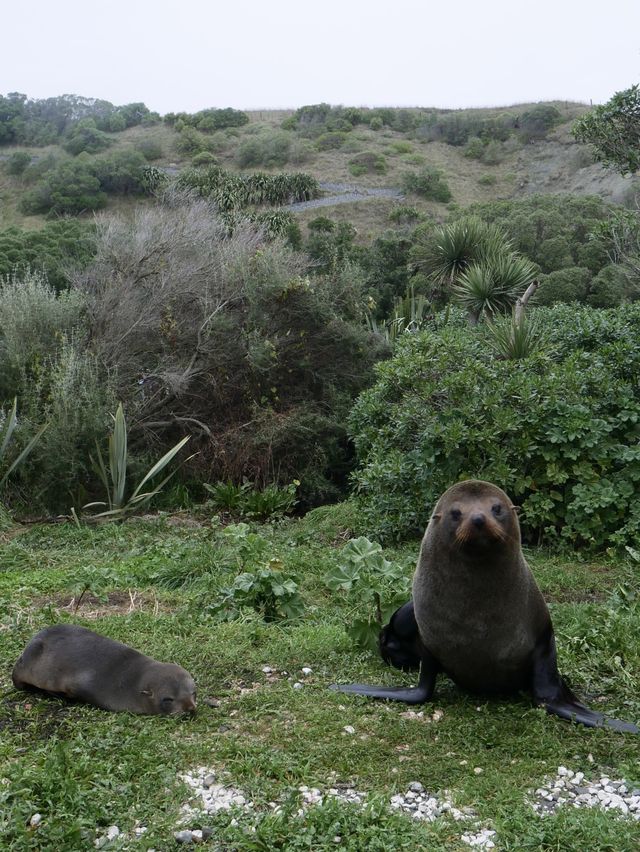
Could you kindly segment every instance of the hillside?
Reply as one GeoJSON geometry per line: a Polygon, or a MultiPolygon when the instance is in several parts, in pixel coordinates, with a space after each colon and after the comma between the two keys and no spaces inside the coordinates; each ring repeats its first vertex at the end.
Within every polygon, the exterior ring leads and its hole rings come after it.
{"type": "MultiPolygon", "coordinates": [[[[504,141],[486,143],[478,158],[473,156],[473,138],[463,145],[430,138],[421,127],[404,130],[385,125],[376,130],[364,123],[355,125],[348,133],[331,130],[311,135],[305,130],[281,129],[293,121],[293,114],[281,111],[248,113],[248,124],[206,134],[193,132],[191,151],[185,151],[185,134],[164,123],[133,127],[110,135],[109,153],[128,150],[153,151],[152,164],[172,176],[190,165],[199,145],[221,166],[232,171],[305,171],[322,183],[370,189],[390,188],[400,190],[405,175],[418,173],[425,168],[438,168],[451,189],[452,200],[447,203],[426,200],[410,194],[405,201],[417,210],[443,220],[452,204],[462,209],[475,202],[519,198],[533,193],[595,195],[618,204],[631,204],[638,185],[637,178],[624,178],[594,162],[587,146],[576,143],[570,133],[572,120],[586,110],[583,105],[560,102],[550,105],[519,105],[497,110],[432,111],[430,120],[485,123],[500,120],[500,116],[525,114],[530,110],[547,106],[558,110],[558,122],[540,138],[523,139],[521,132],[514,132],[504,141]],[[373,165],[354,175],[354,162],[363,157],[373,165]],[[263,157],[263,162],[250,165],[252,157],[263,157]],[[283,165],[268,165],[269,160],[283,165]]],[[[370,196],[363,198],[353,197],[350,202],[322,207],[321,213],[336,220],[352,222],[358,232],[357,242],[366,243],[390,225],[389,214],[400,201],[391,197],[370,196]]],[[[33,185],[29,167],[23,175],[13,176],[0,169],[0,228],[16,225],[29,229],[39,227],[45,220],[42,215],[25,215],[20,204],[33,185]]],[[[0,160],[6,161],[19,150],[32,156],[32,166],[47,162],[78,162],[58,145],[42,147],[2,146],[0,160]]],[[[127,194],[109,195],[107,209],[127,209],[140,198],[127,194]]],[[[301,225],[318,215],[313,208],[294,211],[301,225]]],[[[323,194],[333,196],[341,191],[327,190],[323,194]]]]}

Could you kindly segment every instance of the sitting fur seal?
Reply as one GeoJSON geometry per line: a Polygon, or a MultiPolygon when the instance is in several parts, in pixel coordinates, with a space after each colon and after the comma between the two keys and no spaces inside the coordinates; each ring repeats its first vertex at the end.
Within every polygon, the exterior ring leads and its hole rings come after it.
{"type": "Polygon", "coordinates": [[[152,715],[166,715],[194,711],[196,707],[196,692],[194,680],[186,670],[175,664],[158,662],[121,643],[79,626],[60,624],[43,629],[31,639],[13,669],[12,678],[16,689],[34,688],[56,695],[89,703],[106,710],[152,715]]]}
{"type": "Polygon", "coordinates": [[[437,674],[442,671],[467,691],[494,695],[529,690],[536,704],[544,706],[549,713],[592,727],[605,726],[620,731],[640,733],[635,725],[607,717],[584,706],[558,674],[554,633],[547,606],[521,551],[519,526],[516,510],[508,496],[494,484],[471,479],[452,486],[439,499],[424,536],[413,583],[413,603],[416,627],[411,626],[411,601],[395,613],[381,640],[381,651],[393,644],[388,660],[409,661],[419,655],[421,672],[417,688],[387,688],[357,684],[332,686],[339,691],[418,704],[432,699],[437,674]]]}

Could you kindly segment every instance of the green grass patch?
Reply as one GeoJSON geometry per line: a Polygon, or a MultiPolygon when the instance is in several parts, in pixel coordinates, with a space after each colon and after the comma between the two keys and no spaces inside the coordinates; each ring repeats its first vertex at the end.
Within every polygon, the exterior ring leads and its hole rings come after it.
{"type": "MultiPolygon", "coordinates": [[[[359,615],[345,596],[328,590],[323,577],[338,564],[345,541],[360,533],[358,512],[350,503],[316,510],[303,518],[250,528],[263,541],[258,550],[241,551],[215,520],[201,513],[196,526],[184,515],[81,528],[68,524],[33,526],[3,541],[0,572],[0,847],[13,850],[93,848],[95,837],[114,823],[129,836],[122,848],[172,850],[180,805],[189,797],[177,774],[205,765],[254,802],[252,811],[222,812],[204,822],[215,830],[211,849],[463,850],[461,835],[473,826],[444,818],[425,825],[388,809],[389,798],[417,780],[437,795],[447,789],[458,807],[473,807],[481,825],[496,829],[499,849],[637,849],[638,823],[611,813],[567,809],[545,819],[534,815],[526,795],[562,764],[596,778],[603,773],[640,785],[638,740],[612,732],[572,726],[531,707],[528,699],[489,700],[468,696],[442,677],[434,702],[421,717],[406,714],[408,708],[331,693],[327,688],[332,681],[412,683],[412,676],[388,670],[374,654],[354,648],[343,628],[359,615]],[[134,646],[156,658],[180,663],[196,677],[200,709],[194,719],[147,717],[118,714],[13,690],[10,668],[30,637],[40,628],[57,621],[79,623],[134,646]],[[277,559],[283,573],[296,577],[305,608],[297,620],[267,622],[249,608],[237,620],[219,622],[211,605],[240,572],[277,559]],[[366,807],[329,800],[299,816],[301,784],[324,790],[342,782],[368,794],[366,807]],[[142,839],[132,835],[137,823],[149,827],[142,839]],[[35,812],[43,816],[37,829],[28,824],[35,812]],[[443,713],[437,722],[430,719],[435,708],[443,713]],[[267,803],[281,804],[276,815],[267,803]]],[[[637,566],[622,561],[589,563],[530,552],[530,563],[551,607],[558,639],[560,666],[578,692],[596,707],[632,721],[640,716],[638,680],[640,612],[630,590],[637,587],[637,566]]],[[[384,550],[387,559],[409,565],[417,553],[418,541],[384,550]]]]}

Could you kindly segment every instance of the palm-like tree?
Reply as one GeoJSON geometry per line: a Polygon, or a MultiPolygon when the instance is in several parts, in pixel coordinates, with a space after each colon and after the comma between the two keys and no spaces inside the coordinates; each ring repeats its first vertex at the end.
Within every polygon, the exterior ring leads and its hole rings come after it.
{"type": "Polygon", "coordinates": [[[467,311],[470,323],[476,325],[483,314],[491,318],[498,314],[506,313],[513,308],[517,299],[525,290],[535,276],[536,268],[530,261],[512,252],[497,252],[481,261],[467,267],[458,277],[452,289],[454,297],[467,311]]]}

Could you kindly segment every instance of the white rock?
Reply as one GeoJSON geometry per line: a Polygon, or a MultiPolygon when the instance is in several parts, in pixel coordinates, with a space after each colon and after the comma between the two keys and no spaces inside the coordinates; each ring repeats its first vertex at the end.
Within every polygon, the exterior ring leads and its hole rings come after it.
{"type": "Polygon", "coordinates": [[[351,734],[355,734],[355,728],[350,725],[346,725],[348,726],[344,726],[343,731],[348,734],[353,735],[351,734]]]}
{"type": "Polygon", "coordinates": [[[42,820],[42,816],[41,814],[37,812],[32,815],[29,821],[30,826],[35,827],[36,827],[40,824],[42,820]]]}

